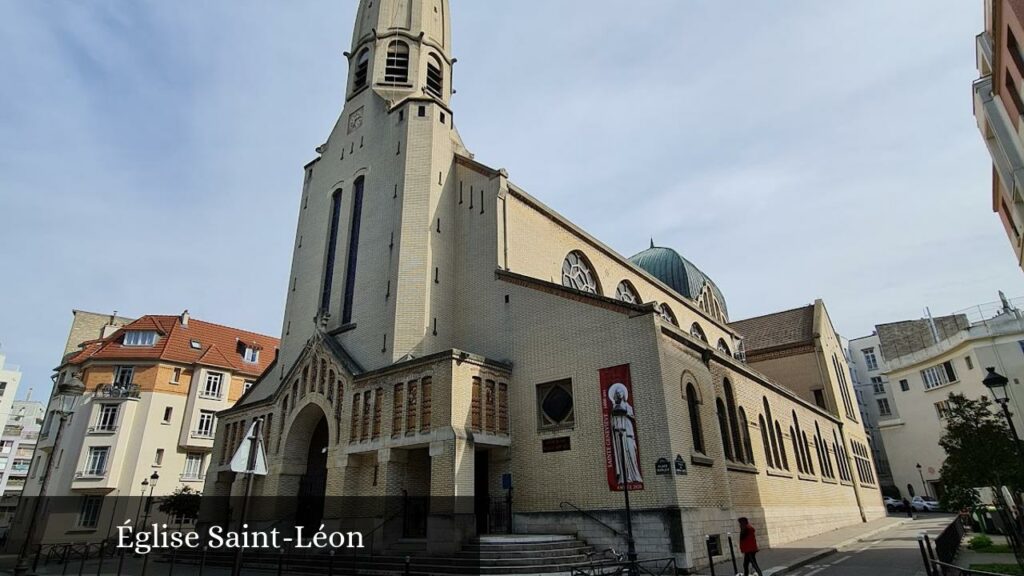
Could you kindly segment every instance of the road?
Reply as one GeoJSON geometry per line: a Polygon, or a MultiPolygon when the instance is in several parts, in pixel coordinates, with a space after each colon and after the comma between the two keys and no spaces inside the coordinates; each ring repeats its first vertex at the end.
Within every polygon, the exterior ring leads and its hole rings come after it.
{"type": "Polygon", "coordinates": [[[882,533],[839,550],[838,553],[826,557],[791,573],[796,576],[926,576],[917,541],[918,535],[921,531],[926,531],[933,537],[948,525],[950,520],[948,516],[922,518],[882,533]]]}

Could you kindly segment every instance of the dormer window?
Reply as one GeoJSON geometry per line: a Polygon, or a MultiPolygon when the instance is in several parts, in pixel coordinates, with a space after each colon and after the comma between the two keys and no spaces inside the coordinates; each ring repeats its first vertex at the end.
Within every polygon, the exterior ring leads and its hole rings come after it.
{"type": "Polygon", "coordinates": [[[250,363],[258,363],[259,359],[259,351],[258,349],[246,346],[244,349],[243,356],[245,362],[250,363]]]}
{"type": "Polygon", "coordinates": [[[157,334],[155,331],[126,331],[124,336],[123,343],[124,346],[139,347],[150,347],[156,344],[157,334]]]}
{"type": "Polygon", "coordinates": [[[409,58],[410,53],[408,43],[396,40],[390,43],[388,47],[384,82],[391,84],[404,84],[408,83],[409,58]]]}
{"type": "Polygon", "coordinates": [[[369,49],[365,49],[357,56],[353,82],[353,90],[358,90],[367,86],[369,63],[369,49]]]}
{"type": "Polygon", "coordinates": [[[428,59],[426,85],[427,90],[439,97],[443,98],[444,85],[443,66],[437,56],[432,54],[428,59]]]}

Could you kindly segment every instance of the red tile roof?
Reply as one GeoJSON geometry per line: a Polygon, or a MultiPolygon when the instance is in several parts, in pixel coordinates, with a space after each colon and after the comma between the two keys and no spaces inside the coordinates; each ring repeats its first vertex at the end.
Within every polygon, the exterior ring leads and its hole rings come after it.
{"type": "Polygon", "coordinates": [[[65,363],[77,365],[89,360],[159,360],[187,364],[200,364],[229,369],[244,374],[259,376],[275,359],[279,342],[277,338],[189,318],[187,326],[182,324],[180,316],[147,315],[123,327],[105,339],[83,343],[81,350],[68,356],[65,363]],[[124,346],[122,342],[126,331],[157,331],[158,337],[154,346],[124,346]],[[244,362],[243,353],[246,346],[261,350],[257,363],[244,362]],[[199,342],[199,348],[192,348],[192,340],[199,342]]]}

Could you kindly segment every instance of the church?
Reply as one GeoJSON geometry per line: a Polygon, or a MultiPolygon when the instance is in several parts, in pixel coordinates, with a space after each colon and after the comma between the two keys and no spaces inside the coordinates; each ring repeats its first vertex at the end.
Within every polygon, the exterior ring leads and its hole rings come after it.
{"type": "Polygon", "coordinates": [[[707,540],[724,541],[742,515],[757,525],[763,548],[885,515],[838,335],[822,303],[744,321],[731,321],[725,296],[713,280],[672,248],[654,246],[627,259],[513,183],[507,172],[476,162],[455,127],[451,80],[453,61],[449,0],[360,0],[353,34],[343,111],[315,158],[305,166],[279,358],[233,408],[220,413],[204,496],[241,495],[246,482],[228,466],[251,423],[261,419],[269,473],[254,480],[254,495],[295,497],[291,510],[254,510],[253,523],[281,514],[304,524],[341,522],[331,497],[393,497],[406,510],[369,512],[366,527],[388,526],[373,534],[383,548],[418,541],[429,555],[451,554],[475,537],[495,533],[578,535],[596,547],[624,549],[623,487],[628,489],[638,554],[644,557],[673,557],[683,569],[707,564],[707,540]]]}

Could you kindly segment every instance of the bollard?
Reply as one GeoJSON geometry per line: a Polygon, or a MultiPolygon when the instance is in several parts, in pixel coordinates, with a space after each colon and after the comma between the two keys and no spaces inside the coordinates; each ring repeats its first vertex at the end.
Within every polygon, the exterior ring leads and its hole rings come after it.
{"type": "Polygon", "coordinates": [[[918,542],[920,551],[925,568],[925,572],[926,576],[934,576],[933,572],[933,568],[925,548],[924,539],[925,535],[923,532],[918,535],[918,542]]]}
{"type": "Polygon", "coordinates": [[[404,567],[404,576],[409,576],[410,574],[410,566],[411,560],[409,555],[405,556],[404,567]]]}
{"type": "Polygon", "coordinates": [[[277,569],[277,576],[282,576],[283,572],[283,568],[285,553],[285,548],[279,549],[279,553],[277,569]]]}
{"type": "Polygon", "coordinates": [[[86,543],[84,552],[82,556],[82,560],[81,560],[79,569],[78,576],[83,576],[84,572],[85,565],[89,557],[90,544],[86,543]]]}
{"type": "Polygon", "coordinates": [[[102,572],[103,562],[104,564],[105,551],[107,540],[103,540],[100,545],[98,557],[98,564],[97,569],[96,576],[101,576],[102,572]]]}
{"type": "Polygon", "coordinates": [[[329,552],[328,576],[334,576],[334,566],[335,550],[331,549],[329,552]]]}
{"type": "Polygon", "coordinates": [[[175,568],[177,547],[172,547],[169,566],[167,574],[170,576],[173,574],[174,566],[175,568]]]}
{"type": "Polygon", "coordinates": [[[738,573],[738,569],[733,542],[731,535],[731,532],[727,533],[731,559],[734,573],[738,573]]]}
{"type": "Polygon", "coordinates": [[[63,565],[61,574],[64,576],[67,572],[67,567],[69,563],[70,545],[65,543],[64,549],[62,555],[62,565],[63,565]]]}
{"type": "Polygon", "coordinates": [[[932,543],[927,533],[924,533],[924,539],[926,547],[930,560],[934,561],[939,559],[936,554],[933,548],[932,543]]]}
{"type": "Polygon", "coordinates": [[[710,535],[706,535],[706,547],[709,563],[709,567],[711,576],[716,576],[714,561],[712,554],[711,545],[711,540],[710,535]]]}
{"type": "Polygon", "coordinates": [[[203,576],[203,574],[205,567],[207,556],[208,547],[204,545],[202,549],[202,552],[200,561],[199,572],[198,571],[199,576],[203,576]]]}

